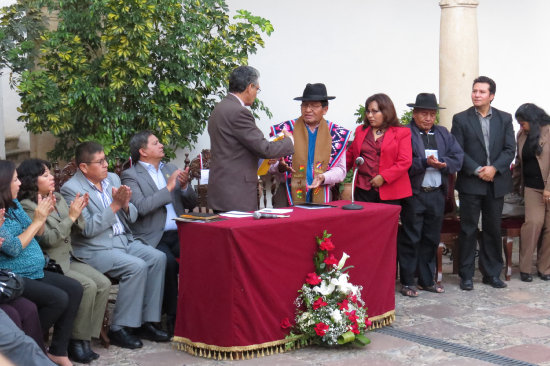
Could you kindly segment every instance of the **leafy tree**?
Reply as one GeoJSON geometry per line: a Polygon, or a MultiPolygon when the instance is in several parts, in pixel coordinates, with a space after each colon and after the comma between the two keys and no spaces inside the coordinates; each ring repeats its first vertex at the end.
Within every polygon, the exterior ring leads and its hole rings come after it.
{"type": "MultiPolygon", "coordinates": [[[[241,9],[231,21],[225,0],[18,0],[16,4],[0,9],[0,67],[8,66],[12,71],[12,83],[17,89],[21,99],[20,119],[33,134],[49,131],[57,138],[57,143],[49,158],[71,159],[73,145],[84,140],[94,140],[103,144],[109,159],[128,157],[128,139],[138,130],[151,129],[167,146],[168,155],[173,156],[174,149],[192,146],[204,129],[213,106],[225,91],[227,77],[234,67],[247,63],[248,56],[265,44],[260,33],[270,34],[274,29],[269,21],[241,9]]],[[[254,107],[269,114],[269,110],[259,101],[254,107]]]]}

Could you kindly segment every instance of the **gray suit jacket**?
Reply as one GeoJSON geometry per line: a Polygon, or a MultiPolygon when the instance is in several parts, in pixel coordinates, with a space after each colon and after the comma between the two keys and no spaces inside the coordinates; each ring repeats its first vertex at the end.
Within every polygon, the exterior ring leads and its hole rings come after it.
{"type": "MultiPolygon", "coordinates": [[[[62,186],[61,193],[68,203],[72,202],[77,193],[89,193],[90,199],[87,207],[82,212],[85,222],[85,227],[81,232],[72,234],[72,245],[76,255],[103,273],[109,271],[113,266],[115,256],[109,254],[110,249],[116,248],[128,250],[128,243],[134,241],[129,224],[135,221],[138,215],[136,207],[131,203],[129,205],[129,213],[127,214],[121,209],[116,213],[125,229],[125,235],[126,243],[121,243],[118,238],[114,238],[113,233],[112,225],[116,223],[115,215],[109,207],[104,208],[102,203],[96,192],[90,186],[87,180],[79,169],[73,177],[62,186]]],[[[112,188],[121,186],[120,178],[115,173],[108,173],[107,181],[109,182],[108,195],[112,197],[112,188]]]]}
{"type": "MultiPolygon", "coordinates": [[[[453,116],[451,133],[452,133],[464,151],[464,159],[462,169],[457,173],[456,189],[461,193],[480,195],[485,195],[491,183],[484,181],[475,175],[475,168],[487,165],[487,154],[481,125],[473,107],[468,109],[453,116]]],[[[493,184],[495,197],[502,197],[512,190],[512,182],[510,166],[515,156],[515,141],[511,115],[493,107],[490,123],[490,135],[489,158],[490,164],[497,169],[493,184]]]]}
{"type": "Polygon", "coordinates": [[[287,138],[274,142],[267,141],[255,122],[253,115],[247,108],[242,106],[236,96],[229,94],[215,107],[208,121],[208,132],[210,136],[211,150],[211,157],[208,190],[208,206],[214,210],[227,211],[232,210],[251,211],[257,209],[257,187],[258,181],[257,172],[259,158],[277,158],[295,153],[292,141],[287,138]]]}
{"type": "MultiPolygon", "coordinates": [[[[69,216],[69,208],[65,200],[62,195],[56,192],[55,194],[56,200],[56,211],[52,212],[48,217],[45,224],[45,229],[42,236],[37,237],[39,243],[44,252],[46,252],[50,258],[55,260],[61,267],[65,274],[70,271],[70,263],[71,257],[78,259],[73,253],[71,242],[71,231],[83,230],[85,225],[85,221],[82,215],[73,223],[69,216]]],[[[37,204],[28,198],[20,202],[22,206],[32,220],[37,204]]]]}
{"type": "MultiPolygon", "coordinates": [[[[136,163],[134,166],[122,172],[121,177],[122,183],[130,187],[132,191],[131,201],[137,209],[138,213],[138,217],[136,221],[130,225],[134,236],[144,242],[154,247],[157,246],[163,234],[167,215],[165,205],[172,203],[175,211],[178,216],[184,213],[185,209],[193,209],[197,204],[197,195],[189,183],[186,190],[182,190],[178,181],[173,191],[169,192],[167,188],[159,190],[148,172],[140,163],[136,163]]],[[[166,180],[166,182],[177,168],[174,164],[165,164],[161,170],[166,180]]]]}

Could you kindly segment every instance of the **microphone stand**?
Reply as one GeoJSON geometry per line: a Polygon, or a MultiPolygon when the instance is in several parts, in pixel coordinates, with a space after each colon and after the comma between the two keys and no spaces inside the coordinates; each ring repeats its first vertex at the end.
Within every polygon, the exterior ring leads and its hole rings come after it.
{"type": "Polygon", "coordinates": [[[360,165],[356,165],[353,176],[352,183],[351,202],[352,203],[342,206],[342,209],[347,210],[359,210],[363,209],[363,206],[354,203],[354,197],[355,181],[359,166],[360,165]]]}

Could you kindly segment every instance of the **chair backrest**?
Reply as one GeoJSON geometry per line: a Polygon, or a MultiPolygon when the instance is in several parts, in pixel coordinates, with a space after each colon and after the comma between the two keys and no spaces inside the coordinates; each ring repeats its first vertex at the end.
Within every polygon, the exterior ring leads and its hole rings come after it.
{"type": "Polygon", "coordinates": [[[455,188],[456,174],[449,174],[448,177],[447,190],[447,194],[445,200],[445,204],[444,215],[447,217],[457,217],[457,206],[455,196],[455,188]]]}
{"type": "Polygon", "coordinates": [[[60,170],[58,163],[54,161],[54,175],[55,189],[58,193],[63,184],[69,180],[76,172],[78,168],[77,167],[74,159],[68,163],[60,170]]]}

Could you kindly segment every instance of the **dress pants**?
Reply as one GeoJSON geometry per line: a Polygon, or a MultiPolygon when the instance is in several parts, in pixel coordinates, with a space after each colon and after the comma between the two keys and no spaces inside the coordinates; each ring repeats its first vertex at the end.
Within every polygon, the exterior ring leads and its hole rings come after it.
{"type": "Polygon", "coordinates": [[[179,265],[176,259],[179,258],[180,252],[180,246],[178,234],[177,230],[170,230],[164,232],[164,233],[156,248],[161,251],[166,255],[166,268],[163,301],[163,312],[171,317],[175,317],[177,308],[178,286],[179,265]]]}
{"type": "Polygon", "coordinates": [[[112,320],[112,329],[116,330],[121,326],[137,328],[146,322],[159,322],[161,316],[162,296],[164,288],[164,280],[166,261],[166,256],[160,251],[137,240],[132,240],[125,249],[114,249],[104,251],[103,255],[110,255],[114,257],[113,267],[104,273],[119,280],[119,290],[112,320]]]}
{"type": "Polygon", "coordinates": [[[4,311],[0,310],[0,353],[9,359],[14,365],[21,366],[56,366],[54,364],[31,338],[25,335],[22,330],[19,329],[4,311]]]}
{"type": "Polygon", "coordinates": [[[31,337],[44,352],[46,352],[43,337],[43,335],[36,305],[31,301],[23,297],[20,297],[8,303],[0,304],[0,307],[11,319],[27,336],[31,337]]]}
{"type": "Polygon", "coordinates": [[[83,286],[83,293],[81,302],[75,319],[71,338],[78,340],[85,340],[89,341],[93,337],[98,338],[102,327],[103,319],[111,285],[110,280],[101,273],[89,265],[78,261],[72,261],[70,264],[70,270],[65,273],[65,275],[78,281],[83,286]]]}
{"type": "Polygon", "coordinates": [[[525,205],[525,221],[521,228],[520,255],[520,272],[527,273],[531,273],[533,254],[540,240],[537,256],[537,271],[543,274],[550,274],[550,204],[544,201],[543,196],[543,190],[525,187],[524,193],[525,205]]]}
{"type": "Polygon", "coordinates": [[[24,277],[25,285],[24,291],[22,296],[34,302],[37,306],[43,334],[47,332],[53,325],[54,329],[50,346],[48,352],[53,355],[60,356],[66,356],[68,344],[71,337],[74,322],[80,303],[83,291],[82,286],[76,281],[68,277],[54,272],[44,271],[44,278],[32,280],[24,277]]]}
{"type": "Polygon", "coordinates": [[[460,254],[460,263],[459,276],[465,280],[472,279],[475,268],[475,253],[477,238],[477,232],[480,212],[482,216],[482,235],[480,243],[479,258],[479,267],[483,276],[495,277],[499,277],[502,271],[503,265],[502,250],[501,227],[501,218],[504,200],[503,197],[494,197],[493,188],[491,184],[486,195],[476,195],[459,193],[460,209],[460,232],[459,236],[460,254]]]}
{"type": "Polygon", "coordinates": [[[445,196],[443,190],[429,192],[420,192],[402,200],[401,221],[402,225],[398,239],[397,252],[398,256],[401,285],[410,286],[414,285],[415,274],[418,270],[418,284],[423,287],[429,287],[434,285],[436,253],[440,240],[440,235],[444,212],[445,196]]]}
{"type": "Polygon", "coordinates": [[[390,204],[399,205],[401,204],[401,200],[381,200],[378,191],[374,189],[369,190],[365,190],[360,188],[356,186],[354,192],[354,200],[363,202],[382,203],[390,204]]]}

